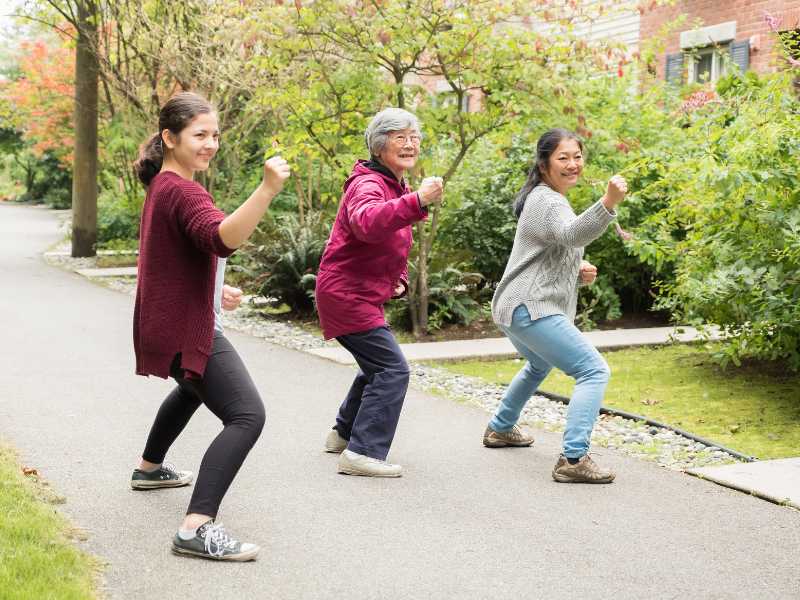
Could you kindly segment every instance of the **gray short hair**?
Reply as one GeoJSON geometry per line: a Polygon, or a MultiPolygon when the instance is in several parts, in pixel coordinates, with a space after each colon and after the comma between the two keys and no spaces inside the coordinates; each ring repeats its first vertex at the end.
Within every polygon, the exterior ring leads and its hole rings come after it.
{"type": "Polygon", "coordinates": [[[411,129],[417,132],[421,135],[421,130],[419,121],[415,115],[403,109],[397,108],[387,108],[375,115],[367,127],[365,133],[365,141],[371,156],[375,157],[382,151],[387,142],[389,132],[411,129]]]}

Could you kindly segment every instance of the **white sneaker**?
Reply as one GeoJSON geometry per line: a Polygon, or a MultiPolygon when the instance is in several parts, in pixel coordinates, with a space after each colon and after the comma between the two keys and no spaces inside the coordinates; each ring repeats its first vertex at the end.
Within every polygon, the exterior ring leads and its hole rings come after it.
{"type": "Polygon", "coordinates": [[[402,476],[402,467],[399,465],[391,464],[384,461],[356,453],[349,450],[344,450],[341,455],[338,464],[338,472],[343,474],[374,477],[398,477],[402,476]]]}
{"type": "Polygon", "coordinates": [[[325,441],[325,452],[341,454],[345,450],[348,444],[348,440],[343,439],[335,428],[328,435],[325,441]]]}

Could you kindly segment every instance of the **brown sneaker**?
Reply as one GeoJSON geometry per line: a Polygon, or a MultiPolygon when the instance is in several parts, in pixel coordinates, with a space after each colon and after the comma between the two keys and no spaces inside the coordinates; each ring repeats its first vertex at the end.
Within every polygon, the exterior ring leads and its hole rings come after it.
{"type": "Polygon", "coordinates": [[[601,469],[592,459],[587,453],[575,464],[570,464],[564,455],[560,456],[552,472],[553,479],[558,482],[567,483],[610,483],[615,479],[615,474],[613,471],[601,469]]]}
{"type": "Polygon", "coordinates": [[[524,431],[515,424],[510,431],[504,432],[499,432],[495,431],[488,425],[486,429],[483,438],[483,445],[490,448],[506,447],[510,446],[515,447],[526,447],[532,445],[534,441],[533,436],[529,433],[524,431]]]}

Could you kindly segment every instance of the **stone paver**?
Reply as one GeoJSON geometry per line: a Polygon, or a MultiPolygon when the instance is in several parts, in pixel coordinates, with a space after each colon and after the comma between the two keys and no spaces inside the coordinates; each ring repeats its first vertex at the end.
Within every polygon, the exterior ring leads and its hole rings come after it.
{"type": "MultiPolygon", "coordinates": [[[[508,339],[504,337],[454,341],[401,344],[402,349],[409,361],[438,360],[451,360],[475,358],[506,358],[519,356],[517,351],[508,339]]],[[[659,328],[625,329],[586,332],[586,338],[600,350],[605,350],[629,347],[659,345],[673,342],[690,342],[702,339],[697,330],[690,327],[657,327],[659,328]]],[[[341,347],[328,347],[308,350],[313,354],[341,364],[355,364],[351,354],[341,347]]]]}
{"type": "Polygon", "coordinates": [[[121,277],[137,277],[137,267],[117,267],[115,268],[94,268],[78,269],[76,272],[81,275],[88,278],[121,277]]]}
{"type": "Polygon", "coordinates": [[[690,469],[689,473],[712,481],[774,502],[788,505],[800,509],[800,458],[787,458],[721,466],[690,469]]]}

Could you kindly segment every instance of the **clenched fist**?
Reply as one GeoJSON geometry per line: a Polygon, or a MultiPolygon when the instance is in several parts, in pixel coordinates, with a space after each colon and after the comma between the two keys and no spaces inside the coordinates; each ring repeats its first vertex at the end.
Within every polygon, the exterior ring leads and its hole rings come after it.
{"type": "Polygon", "coordinates": [[[618,204],[622,202],[628,190],[626,179],[619,175],[615,175],[609,180],[606,193],[602,200],[604,204],[609,210],[613,210],[618,204]]]}
{"type": "Polygon", "coordinates": [[[279,156],[275,156],[265,161],[264,166],[264,171],[262,185],[271,191],[273,195],[277,195],[282,190],[284,183],[290,176],[290,168],[287,162],[279,156]]]}
{"type": "Polygon", "coordinates": [[[422,182],[418,190],[418,194],[420,199],[420,204],[424,207],[434,203],[441,203],[443,190],[443,182],[441,177],[426,177],[422,182]]]}
{"type": "Polygon", "coordinates": [[[588,285],[594,282],[597,276],[597,268],[593,265],[587,261],[582,260],[579,272],[579,276],[581,281],[584,285],[588,285]]]}
{"type": "Polygon", "coordinates": [[[241,303],[243,293],[241,289],[227,285],[223,285],[221,302],[222,308],[228,311],[236,310],[241,303]]]}

